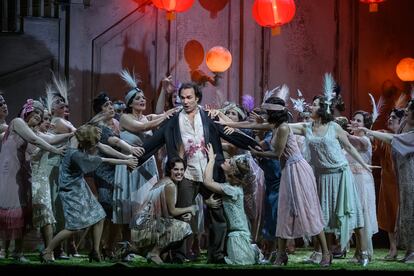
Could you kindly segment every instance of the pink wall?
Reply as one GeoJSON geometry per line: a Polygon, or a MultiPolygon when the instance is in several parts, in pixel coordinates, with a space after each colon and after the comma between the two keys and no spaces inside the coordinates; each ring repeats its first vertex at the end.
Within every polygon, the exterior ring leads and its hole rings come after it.
{"type": "MultiPolygon", "coordinates": [[[[225,74],[218,88],[208,84],[204,89],[204,103],[213,103],[218,89],[229,99],[238,102],[243,94],[252,94],[259,103],[265,90],[283,83],[288,84],[294,97],[298,88],[302,90],[308,100],[321,92],[323,72],[331,72],[342,87],[347,109],[346,115],[358,108],[370,109],[366,101],[368,91],[373,91],[375,95],[379,95],[383,82],[388,79],[402,87],[395,74],[395,66],[401,57],[414,56],[412,28],[410,11],[414,9],[414,0],[392,0],[379,5],[379,13],[368,13],[368,6],[355,1],[333,0],[296,0],[297,11],[293,21],[282,29],[281,35],[272,37],[269,30],[260,28],[252,19],[251,8],[254,0],[239,1],[235,0],[197,0],[189,11],[177,14],[176,20],[171,22],[170,33],[165,14],[148,5],[144,11],[132,13],[143,0],[94,0],[89,8],[73,6],[71,12],[70,66],[76,85],[72,102],[90,109],[90,98],[104,88],[114,97],[121,98],[126,90],[116,73],[124,66],[134,67],[144,80],[144,88],[150,101],[148,112],[155,106],[156,94],[160,81],[167,73],[171,73],[176,81],[187,81],[191,79],[191,71],[197,69],[212,77],[205,63],[203,56],[213,46],[219,45],[229,48],[233,57],[233,64],[225,74]],[[186,56],[196,63],[191,69],[186,56]],[[196,52],[194,45],[200,46],[203,52],[196,52]]],[[[90,117],[90,111],[74,114],[76,124],[90,117]]]]}

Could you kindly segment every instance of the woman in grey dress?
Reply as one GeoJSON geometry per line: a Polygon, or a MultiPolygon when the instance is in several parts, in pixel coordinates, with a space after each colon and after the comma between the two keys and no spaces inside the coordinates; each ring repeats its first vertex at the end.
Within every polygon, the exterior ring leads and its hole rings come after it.
{"type": "Polygon", "coordinates": [[[405,120],[401,125],[403,126],[399,134],[386,133],[372,130],[361,127],[360,129],[365,131],[369,135],[386,143],[391,144],[393,160],[399,186],[399,193],[400,199],[398,229],[397,231],[399,235],[400,241],[406,248],[406,252],[405,256],[401,261],[405,263],[414,263],[414,180],[414,122],[414,98],[408,104],[405,113],[405,120]]]}
{"type": "Polygon", "coordinates": [[[62,160],[59,170],[59,196],[62,202],[65,220],[65,228],[56,235],[41,255],[41,262],[49,262],[53,260],[52,255],[53,249],[57,246],[64,240],[70,237],[77,231],[92,227],[93,237],[93,250],[89,256],[89,261],[100,261],[100,257],[99,248],[103,225],[103,220],[106,215],[104,210],[92,193],[84,178],[84,175],[95,170],[103,162],[114,164],[123,164],[133,168],[137,165],[137,158],[130,156],[118,155],[121,159],[105,158],[97,156],[93,153],[97,148],[102,146],[99,142],[101,133],[97,127],[90,125],[84,125],[75,132],[75,136],[71,140],[71,145],[67,150],[62,160]]]}

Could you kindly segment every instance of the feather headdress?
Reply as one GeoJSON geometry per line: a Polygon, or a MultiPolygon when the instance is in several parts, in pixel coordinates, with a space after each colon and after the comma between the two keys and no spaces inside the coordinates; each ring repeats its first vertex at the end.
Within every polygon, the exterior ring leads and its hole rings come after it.
{"type": "Polygon", "coordinates": [[[267,100],[273,96],[274,96],[276,92],[280,87],[281,86],[278,86],[273,89],[269,91],[269,90],[266,91],[263,98],[263,103],[267,102],[265,101],[267,100]]]}
{"type": "Polygon", "coordinates": [[[407,103],[407,96],[406,94],[402,92],[399,97],[395,102],[395,108],[405,108],[405,107],[407,103]]]}
{"type": "Polygon", "coordinates": [[[324,74],[323,83],[323,91],[327,106],[328,104],[327,112],[330,113],[330,106],[332,103],[333,95],[336,83],[331,73],[326,73],[324,74]]]}
{"type": "Polygon", "coordinates": [[[373,110],[372,111],[372,124],[375,122],[380,115],[383,107],[384,105],[384,100],[382,96],[380,98],[377,104],[375,101],[375,99],[371,93],[368,93],[369,96],[371,100],[373,110]]]}
{"type": "Polygon", "coordinates": [[[57,78],[55,74],[52,71],[52,80],[56,90],[54,91],[54,95],[60,95],[64,100],[67,105],[68,103],[68,92],[70,89],[69,85],[65,77],[61,77],[57,78]]]}
{"type": "Polygon", "coordinates": [[[298,89],[297,88],[298,97],[297,99],[291,98],[290,98],[293,104],[293,107],[297,112],[302,113],[305,111],[305,108],[307,104],[303,96],[302,92],[298,89]]]}
{"type": "Polygon", "coordinates": [[[53,91],[52,86],[51,84],[46,84],[45,90],[46,94],[46,97],[41,97],[42,101],[41,101],[44,106],[48,111],[51,115],[52,114],[52,110],[53,98],[54,94],[56,94],[57,93],[53,91]]]}
{"type": "Polygon", "coordinates": [[[131,75],[128,69],[124,69],[118,74],[122,77],[120,78],[125,81],[130,88],[125,97],[125,101],[127,105],[128,105],[132,98],[133,99],[134,98],[136,93],[140,92],[144,93],[143,92],[139,87],[138,89],[138,83],[142,82],[141,81],[135,77],[134,70],[131,75]]]}
{"type": "Polygon", "coordinates": [[[289,95],[289,87],[285,84],[282,85],[282,86],[276,94],[275,96],[280,98],[280,99],[284,100],[284,101],[287,107],[288,103],[289,95]]]}
{"type": "Polygon", "coordinates": [[[124,69],[119,73],[122,79],[123,79],[131,89],[135,89],[138,87],[138,83],[140,83],[140,79],[137,79],[133,70],[132,74],[131,74],[128,69],[124,69]]]}

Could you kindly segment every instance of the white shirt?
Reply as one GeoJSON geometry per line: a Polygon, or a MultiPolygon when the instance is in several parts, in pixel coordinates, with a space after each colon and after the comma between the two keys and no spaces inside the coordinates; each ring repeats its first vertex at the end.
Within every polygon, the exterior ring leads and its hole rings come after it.
{"type": "Polygon", "coordinates": [[[187,158],[187,168],[184,174],[184,177],[190,180],[194,181],[203,182],[203,176],[205,169],[207,165],[207,154],[205,142],[204,137],[203,126],[201,118],[200,111],[198,110],[195,115],[194,120],[194,129],[190,120],[184,110],[179,113],[179,124],[181,136],[185,151],[185,154],[187,158]]]}

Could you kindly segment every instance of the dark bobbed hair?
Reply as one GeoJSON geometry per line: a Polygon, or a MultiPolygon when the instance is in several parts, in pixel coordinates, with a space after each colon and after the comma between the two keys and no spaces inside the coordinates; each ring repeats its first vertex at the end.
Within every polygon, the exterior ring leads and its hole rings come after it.
{"type": "Polygon", "coordinates": [[[331,104],[329,105],[329,109],[330,113],[328,113],[328,105],[326,102],[326,97],[322,96],[323,95],[318,95],[313,98],[313,101],[319,99],[319,111],[318,109],[317,114],[321,119],[321,123],[324,124],[328,123],[334,120],[333,111],[333,105],[331,104]]]}
{"type": "Polygon", "coordinates": [[[365,127],[369,129],[371,128],[373,123],[373,119],[371,114],[367,112],[362,110],[357,110],[359,111],[354,112],[353,117],[358,114],[362,115],[363,119],[364,128],[365,127]]]}
{"type": "MultiPolygon", "coordinates": [[[[289,116],[288,111],[289,110],[285,109],[284,110],[280,110],[276,111],[272,110],[267,110],[268,118],[268,123],[273,124],[277,127],[283,123],[289,121],[289,116]]],[[[265,101],[265,103],[274,104],[276,104],[284,106],[286,105],[284,100],[278,97],[271,97],[265,101]]]]}
{"type": "Polygon", "coordinates": [[[202,99],[202,94],[201,87],[197,84],[194,82],[191,82],[187,83],[183,83],[180,87],[178,93],[181,98],[181,91],[185,89],[193,89],[195,93],[195,97],[199,98],[198,103],[201,103],[202,99]]]}
{"type": "Polygon", "coordinates": [[[173,157],[167,161],[165,171],[165,175],[169,177],[171,176],[171,171],[174,167],[176,163],[183,163],[184,167],[185,170],[187,166],[187,165],[186,161],[183,159],[177,156],[178,157],[173,157]]]}
{"type": "Polygon", "coordinates": [[[109,97],[105,91],[101,91],[98,96],[93,100],[93,109],[95,113],[96,114],[102,111],[102,107],[109,99],[110,101],[109,97]]]}
{"type": "Polygon", "coordinates": [[[390,114],[394,112],[397,117],[399,120],[400,123],[403,117],[404,117],[405,113],[404,109],[399,108],[395,108],[391,110],[390,114]]]}

